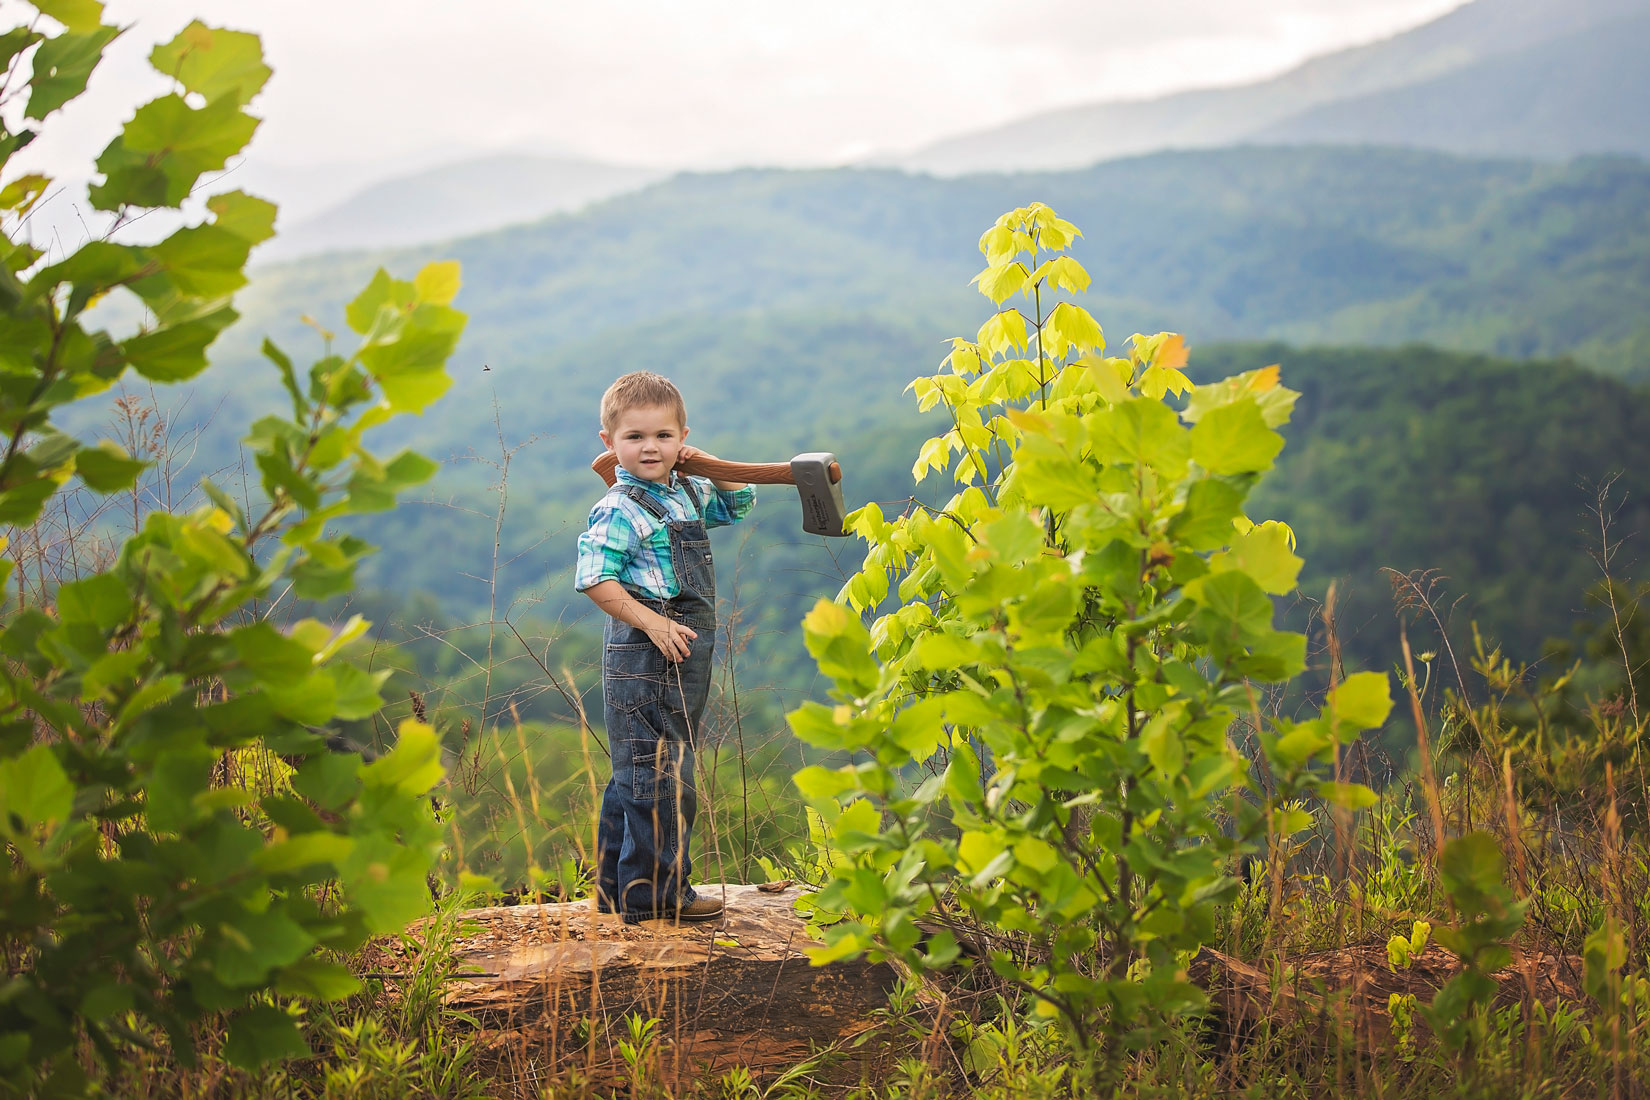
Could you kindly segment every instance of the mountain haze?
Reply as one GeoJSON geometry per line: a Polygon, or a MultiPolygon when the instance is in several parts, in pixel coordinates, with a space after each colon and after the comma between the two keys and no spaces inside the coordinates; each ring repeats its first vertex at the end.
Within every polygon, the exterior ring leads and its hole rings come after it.
{"type": "Polygon", "coordinates": [[[1392,144],[1519,156],[1562,157],[1585,152],[1643,153],[1650,142],[1644,118],[1643,16],[1650,15],[1648,0],[1476,0],[1426,25],[1386,40],[1317,58],[1273,79],[1245,85],[1187,92],[1149,100],[1085,105],[1037,114],[1008,124],[942,141],[890,162],[906,169],[948,175],[1019,168],[1071,169],[1102,160],[1163,149],[1222,146],[1249,142],[1333,140],[1338,143],[1392,144]],[[1475,123],[1486,130],[1477,142],[1460,145],[1456,136],[1475,123]],[[1454,126],[1433,123],[1437,112],[1461,118],[1454,126]],[[1545,54],[1550,48],[1563,52],[1563,64],[1545,54]],[[1532,63],[1539,72],[1539,83],[1528,78],[1532,63]],[[1466,105],[1449,97],[1470,92],[1466,105]],[[1341,113],[1318,114],[1345,103],[1341,113]]]}
{"type": "Polygon", "coordinates": [[[566,211],[649,184],[666,174],[659,170],[572,158],[507,154],[470,159],[373,184],[336,205],[282,230],[258,258],[263,262],[316,253],[381,248],[460,238],[566,211]]]}
{"type": "Polygon", "coordinates": [[[1650,53],[1650,13],[1646,13],[1455,69],[1434,79],[1376,93],[1337,100],[1296,115],[1251,136],[1260,142],[1410,145],[1475,154],[1539,154],[1566,156],[1609,150],[1650,157],[1650,68],[1643,61],[1650,53]]]}
{"type": "Polygon", "coordinates": [[[1571,355],[1629,377],[1650,374],[1650,169],[1639,161],[1598,159],[1562,165],[1462,158],[1418,151],[1324,147],[1186,151],[1108,162],[1082,171],[944,179],[873,170],[755,171],[681,176],[572,214],[442,245],[267,268],[241,301],[249,319],[225,340],[269,329],[302,340],[298,314],[348,297],[381,262],[401,272],[439,254],[463,261],[466,284],[461,304],[472,314],[465,347],[482,361],[530,370],[566,348],[683,319],[745,318],[769,311],[891,313],[949,328],[972,315],[975,295],[967,283],[982,263],[972,239],[1002,211],[1035,199],[1047,202],[1086,231],[1077,253],[1093,274],[1094,311],[1115,334],[1174,326],[1196,341],[1256,338],[1390,344],[1417,341],[1513,357],[1571,355]]]}

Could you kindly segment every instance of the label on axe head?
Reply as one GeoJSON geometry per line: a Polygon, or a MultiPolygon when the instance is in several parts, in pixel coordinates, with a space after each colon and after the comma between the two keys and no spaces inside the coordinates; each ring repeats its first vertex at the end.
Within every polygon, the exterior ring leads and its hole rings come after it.
{"type": "Polygon", "coordinates": [[[803,517],[803,528],[808,533],[830,537],[843,537],[846,533],[843,526],[845,511],[840,485],[830,479],[829,468],[835,460],[835,455],[827,452],[815,452],[799,455],[791,460],[790,469],[798,488],[803,517]]]}

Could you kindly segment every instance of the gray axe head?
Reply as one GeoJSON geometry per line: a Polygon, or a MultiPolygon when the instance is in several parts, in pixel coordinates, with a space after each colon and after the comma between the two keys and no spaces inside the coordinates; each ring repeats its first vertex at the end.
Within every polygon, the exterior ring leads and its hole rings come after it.
{"type": "Polygon", "coordinates": [[[798,455],[790,461],[790,473],[798,489],[803,517],[803,528],[807,533],[830,537],[843,537],[846,533],[844,526],[845,510],[840,483],[840,468],[833,453],[826,452],[811,452],[798,455]]]}

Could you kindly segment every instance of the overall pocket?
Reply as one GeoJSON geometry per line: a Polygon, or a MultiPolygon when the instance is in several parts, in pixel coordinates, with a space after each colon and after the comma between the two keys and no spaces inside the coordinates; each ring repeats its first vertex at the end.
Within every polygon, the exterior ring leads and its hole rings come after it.
{"type": "MultiPolygon", "coordinates": [[[[686,765],[686,745],[663,735],[653,722],[659,714],[650,706],[624,716],[625,728],[619,735],[626,738],[630,769],[629,784],[632,797],[639,802],[654,802],[663,799],[675,804],[680,798],[679,792],[684,784],[683,770],[686,765]]],[[[660,821],[656,828],[663,829],[674,824],[675,809],[671,809],[669,821],[660,821]]],[[[691,776],[684,781],[691,784],[691,776]]]]}
{"type": "Polygon", "coordinates": [[[713,599],[715,594],[714,567],[709,539],[679,539],[673,549],[674,562],[680,587],[706,599],[713,599]]]}
{"type": "Polygon", "coordinates": [[[647,703],[661,700],[665,683],[665,657],[651,641],[638,643],[610,644],[605,647],[603,677],[605,703],[621,711],[634,711],[647,703]]]}

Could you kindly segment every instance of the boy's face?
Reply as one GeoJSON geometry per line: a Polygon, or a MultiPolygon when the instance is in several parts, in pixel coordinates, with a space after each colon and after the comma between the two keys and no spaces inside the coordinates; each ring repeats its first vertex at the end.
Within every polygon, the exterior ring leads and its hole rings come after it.
{"type": "Polygon", "coordinates": [[[675,411],[663,406],[641,406],[628,409],[619,415],[611,431],[600,431],[601,440],[617,457],[622,468],[636,477],[652,482],[666,482],[676,462],[679,450],[689,430],[677,421],[675,411]]]}

